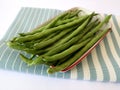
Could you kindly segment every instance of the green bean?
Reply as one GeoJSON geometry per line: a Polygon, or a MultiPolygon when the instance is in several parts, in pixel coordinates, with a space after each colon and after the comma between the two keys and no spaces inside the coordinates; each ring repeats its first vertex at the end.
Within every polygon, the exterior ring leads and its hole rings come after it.
{"type": "Polygon", "coordinates": [[[73,18],[62,20],[58,21],[55,25],[55,26],[59,26],[60,25],[65,24],[74,20],[78,19],[80,17],[73,17],[73,18]]]}
{"type": "Polygon", "coordinates": [[[47,51],[43,49],[42,50],[38,50],[27,48],[26,48],[22,51],[24,51],[31,54],[40,55],[42,55],[47,51]]]}
{"type": "Polygon", "coordinates": [[[50,34],[59,30],[62,30],[66,28],[71,27],[85,20],[88,16],[89,15],[86,15],[84,16],[79,19],[69,23],[62,25],[61,25],[57,27],[52,28],[48,30],[46,30],[40,33],[37,33],[33,35],[29,35],[22,37],[15,38],[17,39],[14,41],[21,42],[25,42],[33,40],[38,39],[42,37],[44,37],[50,34]]]}
{"type": "Polygon", "coordinates": [[[51,50],[48,51],[47,53],[45,53],[45,55],[53,55],[53,54],[56,54],[64,50],[70,46],[76,43],[77,42],[82,40],[82,38],[87,32],[90,31],[90,29],[94,28],[97,25],[99,24],[99,22],[97,22],[98,20],[95,20],[94,22],[91,23],[85,28],[85,30],[80,33],[81,33],[74,37],[70,40],[64,44],[61,44],[56,47],[55,48],[53,47],[51,48],[51,50]],[[95,23],[96,22],[96,23],[95,23]]]}
{"type": "Polygon", "coordinates": [[[15,49],[20,50],[24,50],[25,48],[26,47],[20,44],[21,43],[15,42],[10,41],[6,43],[8,44],[7,45],[12,48],[15,49]]]}
{"type": "Polygon", "coordinates": [[[21,61],[22,59],[25,63],[29,64],[32,63],[32,59],[29,59],[22,54],[20,54],[20,55],[21,61]]]}
{"type": "Polygon", "coordinates": [[[75,16],[79,16],[77,15],[83,10],[77,10],[77,11],[73,13],[68,17],[71,18],[75,16]]]}
{"type": "Polygon", "coordinates": [[[37,43],[34,45],[34,49],[41,49],[45,47],[54,43],[60,39],[69,32],[74,29],[74,27],[72,28],[68,28],[68,29],[61,32],[59,34],[52,38],[45,41],[39,42],[41,43],[37,43]]]}
{"type": "Polygon", "coordinates": [[[29,59],[22,54],[20,54],[20,56],[21,60],[22,60],[26,63],[27,63],[28,66],[36,65],[41,64],[52,65],[49,63],[45,63],[47,62],[43,61],[41,57],[36,57],[35,60],[29,59]]]}
{"type": "Polygon", "coordinates": [[[39,32],[43,31],[45,28],[45,26],[37,28],[36,28],[29,32],[23,33],[19,33],[20,36],[32,35],[39,32]]]}
{"type": "Polygon", "coordinates": [[[69,66],[82,56],[87,50],[91,47],[104,35],[110,30],[108,28],[104,30],[94,37],[89,43],[84,46],[86,47],[84,47],[71,58],[69,60],[58,66],[55,66],[54,68],[50,68],[46,71],[50,74],[51,74],[62,70],[69,66]]]}
{"type": "Polygon", "coordinates": [[[100,29],[105,23],[109,23],[108,22],[111,17],[111,15],[107,15],[109,16],[106,16],[104,20],[98,25],[94,28],[92,28],[94,29],[90,31],[92,32],[89,32],[84,36],[82,40],[84,40],[88,38],[93,34],[97,32],[99,29],[100,31],[100,29]]]}
{"type": "Polygon", "coordinates": [[[70,58],[77,52],[73,53],[67,56],[62,59],[57,61],[56,65],[53,66],[57,66],[60,65],[70,59],[70,58]]]}
{"type": "Polygon", "coordinates": [[[34,44],[47,41],[48,40],[52,38],[60,32],[56,32],[54,33],[53,33],[48,36],[47,37],[36,40],[28,41],[30,42],[25,42],[24,45],[29,48],[33,48],[34,46],[34,44]]]}
{"type": "Polygon", "coordinates": [[[71,11],[69,11],[69,14],[64,17],[63,20],[71,18],[75,16],[78,16],[79,12],[83,10],[75,9],[71,11]]]}
{"type": "Polygon", "coordinates": [[[52,28],[55,24],[55,22],[56,24],[58,20],[59,20],[68,14],[70,12],[65,12],[57,16],[50,22],[49,23],[45,28],[46,29],[52,28]]]}
{"type": "Polygon", "coordinates": [[[50,66],[52,66],[56,64],[56,62],[47,62],[43,61],[42,57],[40,56],[39,56],[34,60],[32,60],[32,62],[28,64],[30,66],[43,64],[50,66]]]}
{"type": "MultiPolygon", "coordinates": [[[[90,18],[86,18],[88,19],[84,21],[74,32],[64,39],[59,43],[58,44],[58,45],[62,44],[66,42],[75,36],[83,30],[84,30],[84,29],[90,21],[92,18],[94,14],[93,12],[89,17],[90,18]]],[[[57,45],[56,44],[56,46],[57,46],[57,45]]]]}
{"type": "MultiPolygon", "coordinates": [[[[53,45],[56,44],[60,41],[58,41],[56,42],[52,45],[49,46],[41,49],[33,49],[35,48],[31,49],[33,48],[27,48],[23,50],[26,51],[28,53],[40,55],[42,55],[49,51],[50,50],[55,46],[53,45]]],[[[71,30],[71,31],[75,29],[76,28],[77,28],[77,26],[75,27],[70,28],[71,30]]],[[[63,39],[68,35],[65,35],[61,38],[63,39]]],[[[68,32],[69,35],[71,32],[68,32]]],[[[49,40],[48,40],[49,43],[51,41],[49,40]]],[[[45,40],[43,43],[45,42],[46,42],[45,40]]],[[[48,44],[47,42],[46,45],[48,44]]],[[[42,46],[43,45],[45,44],[42,44],[42,46]]],[[[57,37],[57,36],[56,35],[56,37],[57,37]]]]}
{"type": "Polygon", "coordinates": [[[39,54],[37,53],[41,54],[45,52],[43,51],[41,51],[41,52],[37,50],[29,48],[24,45],[17,42],[13,42],[9,41],[8,43],[7,41],[7,45],[12,48],[17,50],[21,50],[26,52],[28,53],[35,54],[39,54]]]}
{"type": "Polygon", "coordinates": [[[74,9],[67,11],[69,13],[62,18],[60,19],[63,20],[70,18],[68,16],[73,12],[75,12],[79,9],[74,8],[76,9],[74,9]]]}
{"type": "Polygon", "coordinates": [[[56,54],[52,56],[47,56],[43,55],[42,57],[43,57],[45,61],[56,61],[61,59],[72,53],[76,51],[82,47],[86,44],[91,40],[91,39],[92,38],[88,39],[78,44],[76,44],[67,49],[60,53],[56,54]]]}

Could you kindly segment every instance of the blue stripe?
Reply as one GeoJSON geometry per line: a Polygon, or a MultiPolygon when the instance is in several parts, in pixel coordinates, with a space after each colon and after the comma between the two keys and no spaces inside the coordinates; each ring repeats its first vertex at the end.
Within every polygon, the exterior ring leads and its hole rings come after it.
{"type": "Polygon", "coordinates": [[[44,69],[41,71],[41,75],[48,76],[47,70],[49,67],[45,65],[44,64],[42,68],[44,69]]]}
{"type": "MultiPolygon", "coordinates": [[[[7,55],[8,57],[12,49],[8,48],[6,53],[2,56],[0,66],[2,68],[6,68],[4,66],[6,62],[7,57],[8,59],[7,55]]],[[[6,46],[6,45],[5,44],[5,46],[6,46]]]]}
{"type": "Polygon", "coordinates": [[[40,75],[41,73],[42,65],[37,65],[36,67],[35,74],[36,74],[40,75]]]}
{"type": "Polygon", "coordinates": [[[98,54],[98,59],[100,63],[100,65],[103,67],[101,67],[103,72],[104,80],[102,81],[109,81],[110,79],[108,69],[105,63],[102,55],[101,52],[101,51],[99,44],[96,48],[97,56],[98,54]]]}
{"type": "Polygon", "coordinates": [[[71,70],[70,72],[70,70],[64,73],[64,78],[69,79],[70,79],[71,70]]]}
{"type": "Polygon", "coordinates": [[[31,26],[30,30],[34,29],[35,28],[36,28],[38,22],[36,21],[39,19],[40,11],[42,10],[36,9],[35,10],[36,12],[34,16],[34,19],[31,26]]]}
{"type": "Polygon", "coordinates": [[[56,77],[59,78],[63,78],[63,73],[65,72],[58,72],[56,77]]]}
{"type": "Polygon", "coordinates": [[[77,70],[77,79],[81,79],[79,80],[83,79],[83,72],[82,63],[80,63],[76,66],[77,70]]]}
{"type": "Polygon", "coordinates": [[[95,81],[97,79],[96,76],[97,78],[96,74],[95,65],[94,67],[93,60],[91,55],[90,53],[87,57],[89,69],[90,69],[90,80],[95,81]]]}

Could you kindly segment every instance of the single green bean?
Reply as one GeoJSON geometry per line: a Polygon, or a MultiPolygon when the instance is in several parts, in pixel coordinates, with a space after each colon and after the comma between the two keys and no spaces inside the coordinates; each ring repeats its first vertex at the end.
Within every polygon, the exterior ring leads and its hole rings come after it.
{"type": "Polygon", "coordinates": [[[6,43],[8,44],[7,45],[12,48],[15,49],[20,50],[24,50],[26,47],[25,46],[20,44],[21,43],[15,42],[10,41],[6,43]]]}
{"type": "Polygon", "coordinates": [[[71,11],[70,12],[70,13],[63,18],[63,20],[68,19],[73,17],[78,16],[79,12],[83,10],[76,9],[71,11]]]}
{"type": "Polygon", "coordinates": [[[21,36],[32,35],[36,33],[38,33],[44,30],[45,28],[45,26],[37,28],[36,28],[29,32],[21,33],[18,34],[21,36]]]}
{"type": "Polygon", "coordinates": [[[20,56],[21,60],[22,60],[29,65],[31,63],[32,63],[33,60],[31,59],[29,59],[22,54],[20,54],[20,56]]]}
{"type": "Polygon", "coordinates": [[[62,13],[57,16],[50,22],[49,23],[45,28],[46,29],[48,29],[54,27],[54,26],[57,22],[58,21],[69,13],[70,12],[64,12],[62,13]]]}
{"type": "Polygon", "coordinates": [[[57,26],[68,23],[69,22],[73,21],[79,18],[80,17],[73,17],[73,18],[62,20],[60,20],[54,25],[57,26]]]}

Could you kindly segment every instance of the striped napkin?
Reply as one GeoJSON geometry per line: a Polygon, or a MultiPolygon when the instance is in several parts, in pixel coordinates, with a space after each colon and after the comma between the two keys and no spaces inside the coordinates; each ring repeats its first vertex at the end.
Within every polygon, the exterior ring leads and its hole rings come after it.
{"type": "Polygon", "coordinates": [[[46,71],[48,67],[44,65],[40,65],[29,67],[22,61],[20,60],[19,55],[20,51],[14,50],[10,48],[6,45],[6,41],[7,41],[18,34],[17,33],[25,32],[29,31],[39,25],[51,18],[57,15],[63,11],[53,9],[39,8],[33,8],[23,7],[19,12],[14,21],[6,33],[6,35],[0,41],[0,68],[3,69],[21,72],[33,74],[46,76],[48,77],[63,78],[67,79],[86,80],[94,81],[113,82],[120,82],[120,42],[119,44],[120,38],[120,17],[115,16],[113,15],[111,20],[112,26],[112,32],[110,32],[107,36],[84,60],[74,68],[71,70],[67,72],[63,73],[64,72],[60,72],[53,74],[49,75],[46,71]]]}

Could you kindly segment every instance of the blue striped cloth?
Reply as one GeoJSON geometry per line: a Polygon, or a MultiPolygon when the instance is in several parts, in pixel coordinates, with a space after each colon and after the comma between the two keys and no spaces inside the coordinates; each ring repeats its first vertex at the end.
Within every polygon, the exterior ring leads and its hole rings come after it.
{"type": "Polygon", "coordinates": [[[48,77],[63,78],[67,79],[86,80],[94,81],[113,82],[120,82],[120,42],[119,44],[120,38],[120,17],[117,17],[113,15],[111,20],[112,26],[112,32],[108,34],[106,38],[87,56],[83,61],[70,71],[63,73],[64,72],[60,72],[53,74],[49,75],[46,71],[48,67],[44,65],[40,65],[29,67],[22,61],[20,60],[19,55],[20,51],[14,50],[10,48],[6,45],[6,41],[7,41],[18,34],[19,33],[23,32],[27,32],[46,21],[51,18],[57,15],[63,11],[53,9],[39,8],[33,8],[23,7],[19,12],[14,21],[8,30],[5,35],[0,42],[0,68],[3,69],[21,72],[33,74],[46,76],[48,77]]]}

